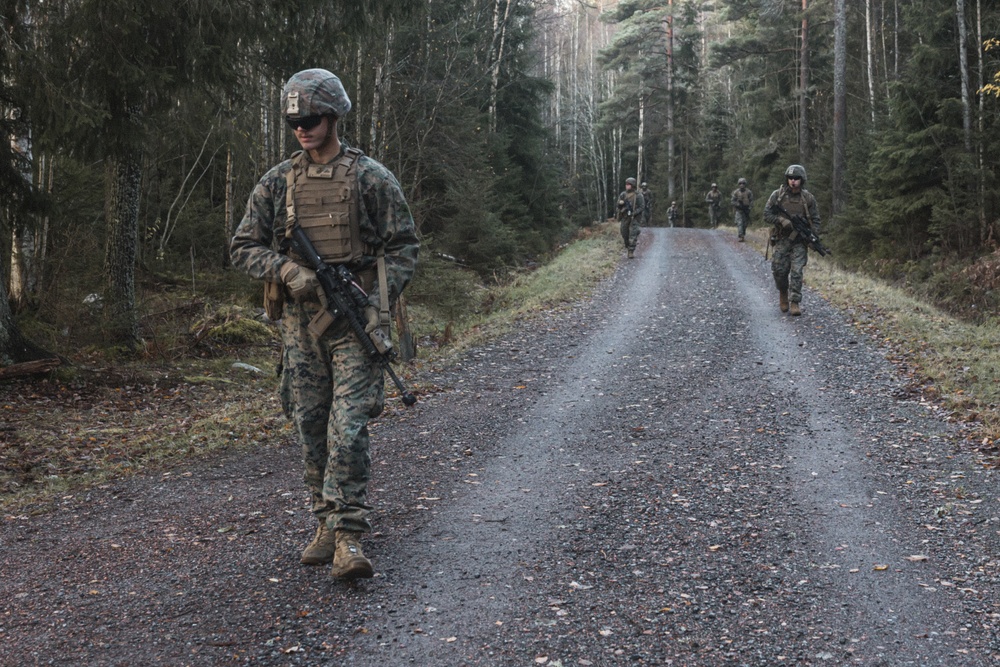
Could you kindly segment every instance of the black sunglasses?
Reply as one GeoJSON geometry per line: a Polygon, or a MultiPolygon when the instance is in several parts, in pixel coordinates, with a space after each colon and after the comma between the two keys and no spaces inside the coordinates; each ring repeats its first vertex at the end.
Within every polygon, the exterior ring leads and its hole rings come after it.
{"type": "Polygon", "coordinates": [[[787,180],[794,181],[801,181],[803,177],[799,176],[786,176],[787,180]]]}
{"type": "Polygon", "coordinates": [[[286,121],[293,130],[297,129],[310,130],[318,126],[323,121],[323,116],[317,115],[295,119],[286,117],[286,121]]]}

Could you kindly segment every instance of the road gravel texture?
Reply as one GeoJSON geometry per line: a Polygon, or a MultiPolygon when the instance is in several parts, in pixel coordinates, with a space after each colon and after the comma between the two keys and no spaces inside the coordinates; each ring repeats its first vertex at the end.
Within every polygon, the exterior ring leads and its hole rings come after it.
{"type": "Polygon", "coordinates": [[[299,566],[297,556],[315,528],[303,493],[298,449],[291,441],[260,443],[253,451],[223,455],[64,498],[57,512],[39,516],[6,516],[0,529],[0,665],[347,665],[369,666],[782,665],[1000,665],[1000,514],[995,473],[964,452],[958,432],[931,406],[916,400],[877,344],[850,324],[851,317],[807,290],[801,318],[780,314],[768,263],[726,230],[646,229],[634,260],[625,260],[591,299],[522,323],[512,334],[421,374],[420,385],[440,387],[409,410],[395,404],[373,428],[375,532],[365,543],[378,575],[370,581],[333,582],[324,568],[299,566]]]}

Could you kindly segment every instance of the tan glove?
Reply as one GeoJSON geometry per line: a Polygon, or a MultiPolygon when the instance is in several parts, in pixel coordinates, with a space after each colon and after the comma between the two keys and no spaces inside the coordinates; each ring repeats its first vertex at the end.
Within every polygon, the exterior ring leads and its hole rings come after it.
{"type": "Polygon", "coordinates": [[[793,226],[791,220],[783,217],[780,219],[782,228],[786,230],[790,230],[793,226]]]}
{"type": "Polygon", "coordinates": [[[299,265],[293,261],[289,261],[284,264],[280,271],[280,278],[287,288],[292,298],[298,300],[304,296],[314,294],[319,287],[319,284],[315,272],[311,269],[299,265]]]}
{"type": "Polygon", "coordinates": [[[365,308],[365,316],[366,322],[365,329],[366,333],[371,333],[380,326],[380,315],[378,309],[371,305],[370,305],[365,308]]]}

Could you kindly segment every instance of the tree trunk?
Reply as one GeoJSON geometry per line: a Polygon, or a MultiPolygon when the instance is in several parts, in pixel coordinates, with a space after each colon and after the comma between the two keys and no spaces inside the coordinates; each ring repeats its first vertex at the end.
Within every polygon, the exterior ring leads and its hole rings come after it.
{"type": "Polygon", "coordinates": [[[956,13],[958,32],[959,63],[961,79],[961,99],[963,115],[964,144],[966,151],[971,152],[972,148],[970,95],[969,70],[967,48],[967,27],[965,13],[965,0],[956,0],[956,13]]]}
{"type": "Polygon", "coordinates": [[[675,197],[676,168],[675,161],[675,141],[673,81],[673,0],[668,0],[667,31],[666,30],[667,50],[666,87],[666,116],[667,150],[667,181],[668,200],[673,201],[675,197]]]}
{"type": "Polygon", "coordinates": [[[831,219],[835,220],[846,209],[847,195],[845,190],[846,174],[846,163],[847,125],[846,110],[847,42],[846,38],[847,28],[846,0],[834,0],[834,73],[833,106],[833,144],[832,193],[832,206],[831,219]]]}
{"type": "Polygon", "coordinates": [[[808,163],[810,152],[809,109],[809,88],[810,84],[808,0],[802,0],[801,46],[800,65],[800,79],[799,148],[800,161],[804,164],[808,163]]]}
{"type": "MultiPolygon", "coordinates": [[[[978,208],[980,231],[980,240],[983,245],[987,245],[992,242],[992,226],[988,224],[985,206],[985,150],[983,133],[984,129],[984,96],[981,92],[978,96],[977,121],[977,140],[976,145],[979,169],[978,208]]],[[[985,70],[983,54],[984,50],[981,46],[977,50],[978,57],[977,72],[977,90],[982,91],[985,84],[985,70]]],[[[982,0],[976,0],[976,26],[977,44],[982,45],[984,41],[982,26],[982,0]]]]}
{"type": "MultiPolygon", "coordinates": [[[[28,215],[10,210],[11,239],[9,300],[15,311],[19,311],[31,301],[37,292],[37,281],[36,240],[34,224],[28,215]]],[[[10,145],[25,184],[29,188],[34,185],[33,160],[30,132],[25,131],[21,136],[11,136],[10,145]]]]}
{"type": "Polygon", "coordinates": [[[638,112],[639,118],[638,127],[637,150],[637,157],[636,174],[637,184],[643,180],[644,164],[644,143],[645,120],[644,93],[640,85],[639,105],[638,112]]]}
{"type": "Polygon", "coordinates": [[[873,128],[876,122],[875,90],[874,73],[874,66],[872,13],[871,0],[865,0],[866,45],[869,98],[871,121],[873,128]]]}
{"type": "Polygon", "coordinates": [[[56,356],[38,347],[26,339],[20,331],[15,322],[9,303],[7,290],[3,280],[0,280],[0,365],[5,366],[55,357],[56,356]]]}
{"type": "Polygon", "coordinates": [[[492,65],[490,95],[489,114],[490,132],[495,134],[497,122],[497,101],[499,86],[499,76],[504,53],[506,30],[512,6],[516,0],[507,0],[502,21],[500,17],[500,0],[495,0],[494,7],[494,18],[493,23],[495,51],[492,65]]]}
{"type": "Polygon", "coordinates": [[[137,247],[138,210],[141,180],[140,146],[130,151],[123,146],[106,160],[106,178],[105,211],[107,230],[107,240],[104,269],[106,283],[105,312],[110,331],[111,340],[133,351],[138,349],[140,342],[135,292],[135,266],[137,247]]]}
{"type": "Polygon", "coordinates": [[[225,198],[223,228],[224,233],[223,237],[224,241],[222,248],[221,261],[221,268],[224,270],[230,267],[229,242],[233,235],[234,231],[234,212],[235,208],[234,195],[233,168],[233,155],[231,143],[227,147],[227,153],[225,183],[225,198]]]}

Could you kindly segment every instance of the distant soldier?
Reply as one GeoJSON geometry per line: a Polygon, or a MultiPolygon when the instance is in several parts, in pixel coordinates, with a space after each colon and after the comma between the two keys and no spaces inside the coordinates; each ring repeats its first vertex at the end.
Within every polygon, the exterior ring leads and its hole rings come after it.
{"type": "Polygon", "coordinates": [[[780,294],[779,301],[780,310],[795,316],[801,315],[802,284],[804,269],[807,263],[807,239],[794,230],[791,220],[788,216],[800,216],[808,222],[813,232],[818,232],[820,221],[816,199],[811,193],[804,189],[806,174],[804,167],[794,163],[786,169],[784,184],[770,195],[764,211],[764,220],[775,226],[770,239],[774,246],[772,269],[775,282],[780,294]]]}
{"type": "Polygon", "coordinates": [[[717,183],[712,182],[710,189],[706,195],[705,202],[709,204],[709,212],[710,224],[712,228],[716,228],[719,224],[721,205],[722,193],[718,190],[717,183]]]}
{"type": "Polygon", "coordinates": [[[731,203],[734,209],[735,221],[738,233],[738,240],[742,243],[745,239],[746,229],[750,220],[750,211],[753,204],[754,198],[753,192],[747,187],[747,182],[745,178],[739,178],[737,189],[733,191],[731,198],[731,203]]]}
{"type": "Polygon", "coordinates": [[[668,223],[670,227],[675,227],[680,217],[680,212],[677,206],[676,201],[672,201],[670,206],[667,211],[667,215],[668,223]]]}
{"type": "Polygon", "coordinates": [[[648,189],[648,185],[646,182],[642,182],[640,192],[643,197],[645,206],[643,213],[643,226],[649,226],[651,221],[653,198],[652,192],[648,189]]]}
{"type": "Polygon", "coordinates": [[[617,202],[617,214],[620,224],[620,230],[629,258],[633,258],[637,241],[641,228],[641,222],[645,206],[643,195],[636,191],[636,178],[626,178],[625,189],[620,195],[617,202]]]}

